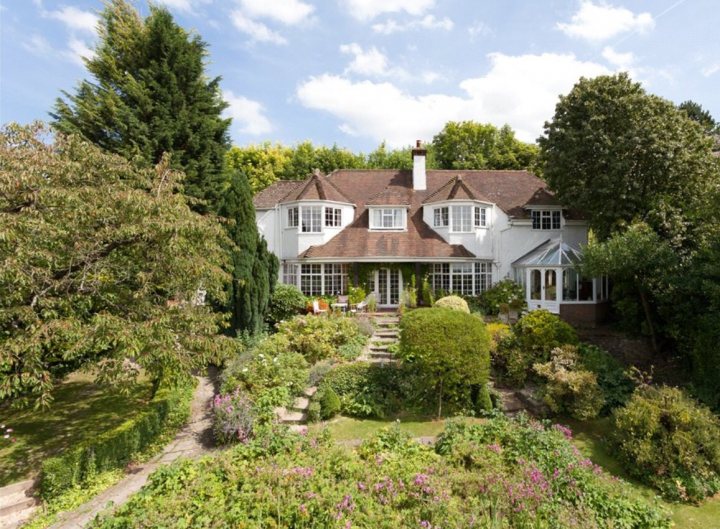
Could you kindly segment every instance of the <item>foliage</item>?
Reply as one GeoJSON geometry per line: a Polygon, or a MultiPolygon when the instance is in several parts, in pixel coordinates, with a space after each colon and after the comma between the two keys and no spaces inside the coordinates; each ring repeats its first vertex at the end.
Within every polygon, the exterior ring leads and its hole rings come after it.
{"type": "Polygon", "coordinates": [[[497,322],[490,322],[486,324],[486,328],[490,337],[490,347],[491,353],[497,352],[498,345],[504,340],[508,338],[511,334],[511,329],[508,324],[497,322]]]}
{"type": "Polygon", "coordinates": [[[527,169],[533,164],[537,155],[537,150],[536,146],[524,143],[516,139],[514,131],[507,125],[498,128],[491,124],[483,124],[471,121],[462,122],[448,122],[440,133],[434,136],[432,145],[439,168],[444,169],[527,169]]]}
{"type": "Polygon", "coordinates": [[[546,363],[537,363],[532,367],[536,373],[547,380],[542,390],[544,401],[555,414],[566,414],[578,420],[587,420],[597,417],[605,403],[601,389],[598,384],[596,375],[592,372],[583,368],[576,346],[557,347],[551,351],[550,361],[546,363]]]}
{"type": "Polygon", "coordinates": [[[444,398],[458,399],[461,395],[465,394],[474,386],[481,386],[487,383],[489,371],[489,358],[490,340],[482,320],[465,312],[439,307],[418,309],[404,316],[400,322],[401,333],[399,354],[405,361],[410,369],[417,373],[436,392],[438,405],[438,416],[442,416],[442,403],[444,398]]]}
{"type": "Polygon", "coordinates": [[[433,305],[435,301],[432,289],[428,278],[424,277],[422,282],[421,293],[422,305],[429,307],[433,305]]]}
{"type": "Polygon", "coordinates": [[[355,319],[340,315],[318,316],[309,315],[301,316],[282,322],[278,326],[278,332],[284,335],[289,342],[290,349],[303,355],[310,365],[324,359],[341,357],[339,348],[353,343],[361,346],[365,344],[367,337],[361,333],[359,326],[355,319]]]}
{"type": "Polygon", "coordinates": [[[367,303],[368,303],[367,307],[369,312],[376,312],[377,308],[378,301],[376,296],[375,293],[370,293],[367,298],[367,303]]]}
{"type": "Polygon", "coordinates": [[[247,394],[237,389],[231,394],[216,395],[212,403],[213,425],[213,436],[220,444],[241,443],[247,443],[252,435],[255,418],[252,402],[247,394]]]}
{"type": "Polygon", "coordinates": [[[677,388],[642,386],[636,390],[629,402],[623,407],[616,410],[613,416],[613,423],[615,430],[614,446],[618,456],[632,474],[658,489],[665,496],[674,500],[697,502],[720,491],[720,420],[705,407],[697,403],[677,388]]]}
{"type": "Polygon", "coordinates": [[[688,117],[690,119],[700,124],[703,129],[709,134],[716,134],[720,133],[720,123],[715,120],[708,110],[704,109],[701,105],[691,100],[687,100],[678,105],[678,109],[684,112],[688,117]]]}
{"type": "Polygon", "coordinates": [[[334,365],[334,361],[330,359],[326,359],[318,362],[311,366],[308,379],[308,383],[310,387],[316,386],[323,380],[327,373],[331,371],[334,365]]]}
{"type": "Polygon", "coordinates": [[[523,286],[510,279],[505,279],[496,283],[480,295],[481,307],[484,313],[488,315],[497,315],[500,311],[500,305],[504,303],[509,305],[514,302],[515,304],[520,303],[520,309],[524,304],[525,294],[523,286]]]}
{"type": "Polygon", "coordinates": [[[466,301],[462,297],[455,295],[449,295],[451,296],[446,296],[439,299],[435,302],[435,307],[442,307],[450,309],[455,310],[461,311],[469,314],[470,310],[466,301]]]}
{"type": "Polygon", "coordinates": [[[93,522],[92,528],[194,527],[200,529],[215,527],[283,527],[308,528],[367,527],[408,529],[446,527],[476,527],[483,529],[503,527],[578,527],[592,528],[663,529],[670,527],[666,514],[656,508],[631,497],[626,484],[614,481],[576,453],[558,429],[534,423],[517,423],[494,417],[482,426],[457,427],[445,437],[441,454],[410,440],[396,428],[386,429],[354,451],[338,447],[322,437],[289,435],[276,432],[208,458],[180,461],[155,471],[142,491],[112,513],[93,522]]]}
{"type": "Polygon", "coordinates": [[[5,424],[0,424],[0,442],[10,443],[14,443],[18,439],[13,435],[14,429],[9,426],[5,424]]]}
{"type": "Polygon", "coordinates": [[[304,313],[306,306],[306,299],[303,293],[294,285],[282,284],[276,285],[270,300],[267,317],[268,322],[273,325],[282,321],[290,319],[295,316],[304,313]]]}
{"type": "Polygon", "coordinates": [[[320,405],[321,413],[321,418],[324,420],[330,419],[339,413],[341,409],[341,401],[337,394],[330,386],[325,386],[319,393],[318,401],[320,405]]]}
{"type": "Polygon", "coordinates": [[[197,34],[190,34],[175,23],[169,10],[151,4],[148,17],[143,20],[133,5],[123,0],[112,0],[100,14],[99,39],[94,55],[84,63],[94,80],[83,80],[74,94],[63,92],[65,99],[57,99],[53,116],[55,129],[65,133],[78,133],[104,150],[149,167],[159,163],[166,153],[170,154],[171,168],[186,173],[185,191],[189,196],[214,202],[218,190],[214,187],[224,171],[224,155],[229,146],[229,120],[220,116],[227,104],[222,100],[218,77],[210,79],[204,70],[208,47],[197,34]]]}
{"type": "Polygon", "coordinates": [[[606,415],[616,408],[625,404],[633,392],[635,385],[620,363],[606,351],[596,346],[584,343],[578,345],[579,362],[582,368],[594,373],[603,396],[604,404],[600,414],[606,415]]]}
{"type": "MultiPolygon", "coordinates": [[[[258,145],[248,145],[241,147],[234,146],[227,151],[226,159],[229,166],[242,172],[247,178],[253,195],[280,179],[285,178],[285,169],[289,162],[291,149],[280,144],[273,144],[266,142],[258,145]]],[[[307,173],[301,177],[306,178],[307,173]]]]}
{"type": "Polygon", "coordinates": [[[152,378],[184,378],[210,361],[218,362],[233,350],[233,341],[216,335],[224,320],[202,302],[207,293],[207,302],[223,302],[227,260],[222,247],[230,244],[214,218],[193,213],[182,195],[175,192],[181,178],[163,162],[155,169],[138,169],[118,156],[105,153],[79,138],[55,135],[52,142],[45,142],[47,130],[41,126],[23,127],[12,125],[0,131],[0,283],[0,399],[11,398],[19,405],[28,395],[38,404],[49,404],[55,379],[82,366],[96,365],[100,380],[120,387],[133,383],[142,367],[152,378]]]}
{"type": "Polygon", "coordinates": [[[360,286],[354,287],[356,286],[348,286],[348,297],[349,303],[353,304],[357,304],[361,302],[365,299],[367,295],[365,290],[360,286]]]}
{"type": "Polygon", "coordinates": [[[108,431],[87,442],[65,451],[63,455],[46,459],[43,463],[40,480],[40,492],[44,499],[52,498],[75,486],[81,486],[98,473],[119,468],[123,468],[143,451],[149,447],[162,435],[176,430],[187,421],[190,411],[190,404],[194,390],[192,385],[185,384],[177,387],[162,385],[149,405],[148,409],[114,429],[108,431]]]}
{"type": "MultiPolygon", "coordinates": [[[[712,140],[706,136],[702,127],[688,118],[686,113],[667,100],[646,93],[639,83],[634,83],[625,72],[617,75],[581,79],[568,95],[561,97],[551,122],[545,124],[545,135],[539,139],[541,164],[545,178],[565,206],[580,209],[588,214],[594,232],[602,241],[619,228],[636,219],[649,221],[659,231],[671,228],[666,221],[678,213],[679,208],[691,209],[692,205],[704,200],[714,175],[716,164],[712,154],[712,140]]],[[[681,221],[676,226],[681,232],[686,224],[681,221]]],[[[685,210],[679,217],[688,217],[685,210]]]]}

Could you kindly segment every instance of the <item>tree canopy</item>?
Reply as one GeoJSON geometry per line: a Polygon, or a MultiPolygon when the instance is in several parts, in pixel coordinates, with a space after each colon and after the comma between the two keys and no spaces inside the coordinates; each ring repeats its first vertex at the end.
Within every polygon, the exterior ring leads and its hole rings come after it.
{"type": "Polygon", "coordinates": [[[182,378],[211,360],[218,361],[232,348],[232,341],[216,334],[223,324],[223,318],[201,302],[206,292],[208,302],[223,302],[228,263],[225,247],[232,245],[214,218],[194,213],[178,190],[183,174],[172,171],[166,157],[155,168],[139,169],[118,155],[109,154],[76,136],[58,135],[49,143],[48,131],[40,126],[26,127],[11,125],[0,132],[0,292],[0,399],[13,398],[16,403],[28,399],[47,405],[55,378],[80,367],[93,365],[103,379],[115,384],[132,381],[141,367],[155,379],[182,378]]]}
{"type": "Polygon", "coordinates": [[[586,211],[597,235],[602,239],[636,219],[649,221],[655,229],[678,227],[677,214],[681,208],[688,214],[694,202],[705,195],[712,180],[715,163],[711,150],[712,140],[705,135],[703,129],[669,101],[647,93],[625,73],[588,79],[582,78],[566,96],[561,96],[552,120],[546,123],[544,136],[540,138],[540,163],[545,179],[564,205],[586,211]]]}

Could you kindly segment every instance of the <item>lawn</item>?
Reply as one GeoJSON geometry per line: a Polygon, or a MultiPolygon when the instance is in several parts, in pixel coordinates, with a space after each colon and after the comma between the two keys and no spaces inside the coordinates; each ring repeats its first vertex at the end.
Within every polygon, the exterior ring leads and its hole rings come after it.
{"type": "MultiPolygon", "coordinates": [[[[398,422],[400,429],[415,437],[426,437],[437,436],[444,430],[445,420],[439,420],[433,417],[413,416],[401,416],[394,418],[382,420],[370,419],[363,420],[340,416],[330,421],[313,425],[308,429],[312,432],[318,431],[325,427],[327,428],[335,440],[344,441],[355,439],[366,439],[383,428],[389,427],[398,422]]],[[[480,421],[480,419],[472,418],[465,418],[469,421],[480,421]]]]}
{"type": "MultiPolygon", "coordinates": [[[[638,495],[652,501],[657,497],[654,490],[629,477],[622,466],[609,451],[605,442],[610,427],[608,418],[593,421],[581,422],[569,420],[560,422],[569,425],[574,433],[574,442],[580,451],[599,465],[612,474],[622,478],[630,483],[638,495]]],[[[720,529],[720,496],[717,496],[698,506],[667,502],[659,500],[661,504],[672,512],[672,516],[676,529],[720,529]]]]}
{"type": "Polygon", "coordinates": [[[43,410],[26,409],[22,410],[13,410],[6,406],[0,407],[0,422],[14,429],[15,443],[0,445],[0,487],[30,476],[38,471],[42,460],[80,442],[116,427],[147,404],[151,396],[151,385],[147,382],[141,383],[127,395],[122,395],[94,384],[92,375],[76,373],[69,376],[54,392],[54,400],[49,409],[43,410]]]}

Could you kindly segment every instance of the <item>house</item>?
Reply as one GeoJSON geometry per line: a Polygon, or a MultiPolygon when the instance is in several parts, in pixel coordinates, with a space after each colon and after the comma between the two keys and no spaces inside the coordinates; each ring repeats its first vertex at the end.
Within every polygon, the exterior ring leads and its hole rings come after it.
{"type": "Polygon", "coordinates": [[[326,176],[316,172],[303,181],[277,181],[254,197],[258,228],[281,263],[280,282],[297,285],[306,295],[332,295],[346,292],[349,284],[361,284],[377,296],[379,307],[397,307],[410,270],[419,279],[426,278],[434,290],[476,296],[502,278],[511,278],[524,285],[529,309],[545,308],[570,320],[593,322],[600,316],[600,302],[608,298],[607,281],[580,277],[573,267],[579,258],[581,245],[587,243],[588,225],[580,213],[563,207],[540,179],[527,171],[487,170],[425,170],[426,151],[420,141],[412,151],[413,170],[337,170],[326,176]]]}

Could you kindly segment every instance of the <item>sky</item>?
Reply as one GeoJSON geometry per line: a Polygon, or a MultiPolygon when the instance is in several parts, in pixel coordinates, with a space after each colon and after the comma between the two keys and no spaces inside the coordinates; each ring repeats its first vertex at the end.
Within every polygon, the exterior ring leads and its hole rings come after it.
{"type": "MultiPolygon", "coordinates": [[[[568,93],[578,79],[626,70],[649,91],[678,103],[692,99],[720,118],[720,0],[155,0],[168,8],[181,26],[200,35],[208,45],[208,76],[220,76],[235,145],[274,141],[291,144],[306,140],[368,153],[384,140],[390,147],[409,146],[418,138],[428,142],[449,121],[474,120],[499,126],[508,123],[522,140],[532,142],[542,134],[544,121],[551,120],[559,95],[568,93]]],[[[101,0],[0,0],[0,123],[48,120],[55,99],[88,75],[82,58],[91,56],[96,42],[97,13],[104,7],[101,0]]],[[[149,12],[148,3],[138,0],[133,3],[144,16],[149,12]]]]}

